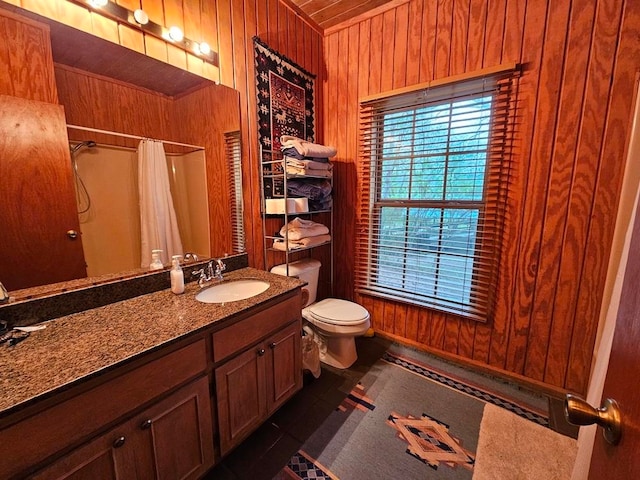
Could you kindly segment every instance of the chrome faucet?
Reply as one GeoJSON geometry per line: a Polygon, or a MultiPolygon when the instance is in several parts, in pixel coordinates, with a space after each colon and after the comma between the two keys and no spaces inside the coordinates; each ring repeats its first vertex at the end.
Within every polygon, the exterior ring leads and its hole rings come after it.
{"type": "Polygon", "coordinates": [[[183,257],[184,263],[197,262],[198,260],[198,256],[196,253],[188,252],[184,254],[184,259],[183,257]]]}
{"type": "Polygon", "coordinates": [[[2,283],[0,281],[0,304],[6,303],[9,302],[10,297],[6,289],[2,283]]]}
{"type": "Polygon", "coordinates": [[[226,269],[226,265],[222,261],[221,259],[214,259],[208,262],[207,266],[200,269],[192,272],[194,276],[198,275],[198,285],[202,288],[209,284],[211,281],[221,282],[223,278],[222,272],[226,269]]]}

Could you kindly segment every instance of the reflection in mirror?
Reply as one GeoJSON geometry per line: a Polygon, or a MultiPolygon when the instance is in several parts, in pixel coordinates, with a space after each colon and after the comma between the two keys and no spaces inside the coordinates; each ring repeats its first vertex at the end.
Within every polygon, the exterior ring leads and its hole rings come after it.
{"type": "MultiPolygon", "coordinates": [[[[141,242],[137,153],[135,149],[111,145],[82,142],[72,146],[72,160],[83,249],[89,277],[141,268],[141,242]]],[[[205,158],[205,152],[200,150],[182,154],[169,152],[166,156],[172,197],[184,253],[189,252],[196,253],[199,258],[210,257],[205,158]]]]}
{"type": "Polygon", "coordinates": [[[0,280],[12,292],[22,290],[20,297],[32,296],[27,287],[34,287],[35,296],[105,281],[103,277],[123,278],[142,273],[139,228],[136,224],[137,175],[134,157],[138,140],[66,129],[71,125],[204,147],[199,152],[170,145],[165,147],[180,230],[185,239],[184,251],[192,251],[201,256],[219,257],[244,251],[242,205],[239,92],[193,74],[57,22],[0,2],[0,17],[4,8],[11,8],[7,22],[0,22],[0,32],[11,55],[0,57],[0,68],[7,82],[0,82],[0,121],[0,181],[3,197],[11,200],[0,213],[3,231],[0,237],[0,280]],[[88,196],[75,175],[70,150],[84,141],[96,141],[96,147],[79,147],[73,159],[88,196]],[[237,132],[232,147],[226,139],[226,132],[237,132]],[[49,34],[36,35],[40,23],[49,34]]]}

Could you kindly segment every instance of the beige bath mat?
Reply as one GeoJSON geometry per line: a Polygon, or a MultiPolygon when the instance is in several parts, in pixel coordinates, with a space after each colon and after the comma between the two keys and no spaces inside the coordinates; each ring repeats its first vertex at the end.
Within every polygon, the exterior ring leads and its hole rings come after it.
{"type": "Polygon", "coordinates": [[[488,403],[484,409],[479,436],[473,480],[566,480],[570,479],[577,450],[576,440],[522,418],[506,410],[488,403]]]}

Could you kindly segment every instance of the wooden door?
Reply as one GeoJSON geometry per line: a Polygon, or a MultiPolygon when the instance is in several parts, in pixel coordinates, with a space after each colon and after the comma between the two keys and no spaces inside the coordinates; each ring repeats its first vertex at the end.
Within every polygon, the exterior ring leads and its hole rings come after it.
{"type": "Polygon", "coordinates": [[[297,322],[282,330],[266,341],[267,347],[266,354],[267,406],[268,414],[272,413],[302,387],[301,338],[301,325],[297,322]]]}
{"type": "Polygon", "coordinates": [[[230,360],[215,370],[218,416],[221,452],[223,455],[238,444],[266,418],[264,344],[260,345],[245,352],[230,360]]]}
{"type": "Polygon", "coordinates": [[[0,96],[0,207],[0,279],[8,290],[12,290],[86,277],[86,267],[80,236],[80,232],[64,113],[62,106],[8,96],[0,96]],[[66,233],[71,230],[79,233],[78,237],[72,240],[66,233]]]}
{"type": "Polygon", "coordinates": [[[640,478],[640,460],[637,455],[640,450],[640,389],[637,382],[640,376],[640,294],[640,208],[636,214],[622,289],[609,365],[602,398],[612,398],[618,402],[622,419],[622,438],[617,446],[609,445],[600,434],[596,436],[589,475],[590,480],[640,478]]]}
{"type": "Polygon", "coordinates": [[[142,478],[155,478],[159,480],[199,479],[214,464],[213,431],[208,376],[181,389],[153,406],[137,417],[134,427],[143,440],[136,442],[135,453],[137,466],[152,464],[143,475],[142,478]]]}

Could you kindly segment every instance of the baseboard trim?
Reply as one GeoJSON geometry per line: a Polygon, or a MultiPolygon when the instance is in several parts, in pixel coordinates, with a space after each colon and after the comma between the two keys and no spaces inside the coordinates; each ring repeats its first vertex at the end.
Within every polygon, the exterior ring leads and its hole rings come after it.
{"type": "Polygon", "coordinates": [[[547,384],[516,373],[510,372],[484,363],[430,347],[400,336],[380,331],[374,332],[378,336],[415,349],[434,355],[458,365],[470,368],[476,371],[504,379],[524,387],[547,395],[554,398],[563,399],[569,391],[563,388],[547,384]]]}

